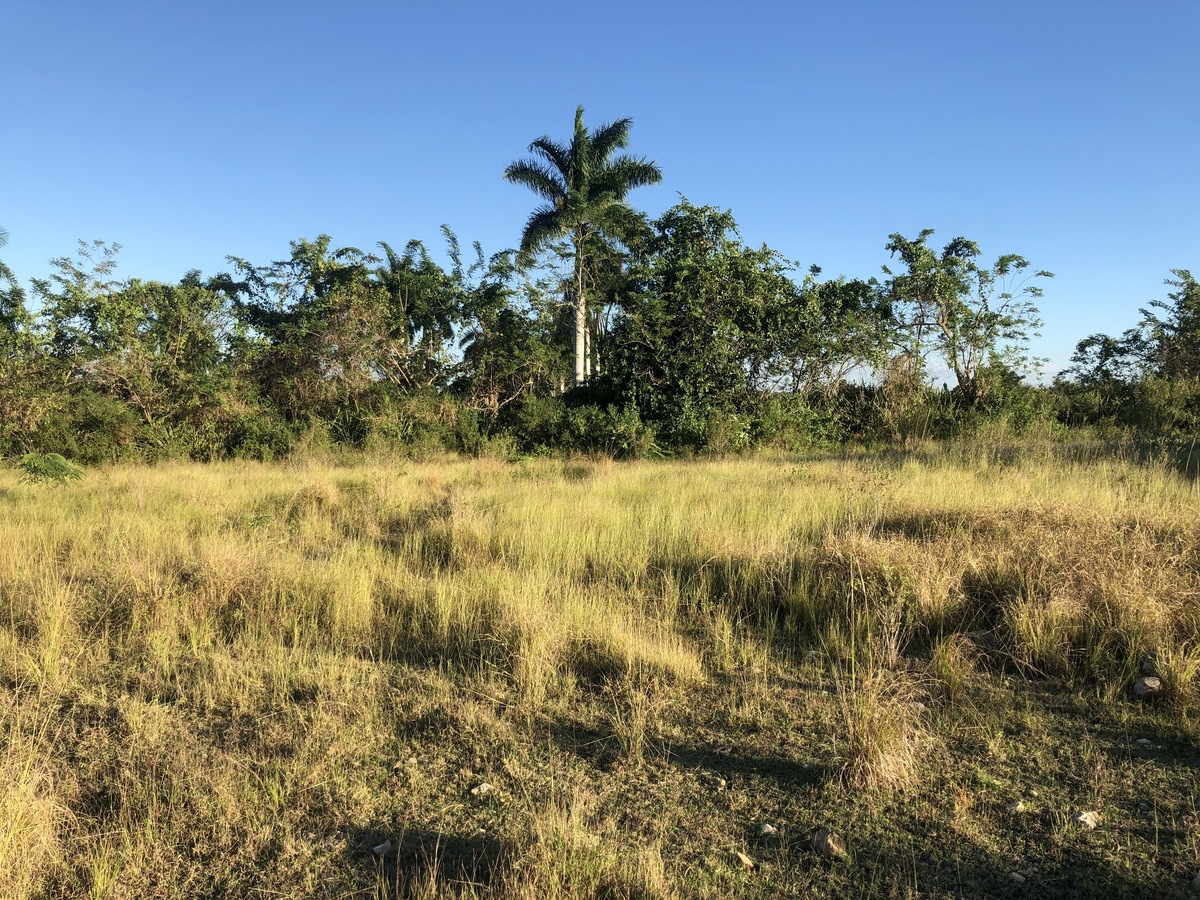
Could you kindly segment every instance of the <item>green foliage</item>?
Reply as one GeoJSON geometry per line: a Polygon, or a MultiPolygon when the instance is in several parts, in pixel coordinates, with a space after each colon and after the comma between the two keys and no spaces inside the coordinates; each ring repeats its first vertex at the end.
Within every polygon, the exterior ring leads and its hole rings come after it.
{"type": "Polygon", "coordinates": [[[1117,338],[1097,333],[1079,342],[1070,368],[1048,393],[1022,380],[1037,367],[1028,346],[1039,325],[1040,272],[1014,253],[982,266],[977,244],[959,236],[939,251],[929,246],[930,229],[911,239],[893,233],[886,247],[900,263],[881,279],[821,278],[817,265],[797,280],[794,264],[769,247],[746,246],[729,211],[682,201],[650,223],[625,203],[630,189],[662,178],[654,163],[618,153],[629,143],[629,119],[588,131],[579,108],[569,143],[540,137],[504,176],[535,191],[544,202],[527,221],[519,248],[485,258],[478,244],[467,259],[455,233],[443,225],[447,261],[436,261],[420,241],[378,244],[378,255],[335,245],[328,235],[293,241],[285,258],[262,266],[230,256],[233,272],[206,280],[193,270],[177,283],[115,278],[118,244],[81,241],[76,255],[54,259],[50,276],[32,281],[40,312],[31,317],[16,277],[0,262],[0,454],[13,457],[50,448],[85,464],[121,460],[278,458],[298,450],[368,449],[390,454],[586,452],[633,458],[671,453],[733,454],[764,444],[796,451],[852,440],[909,445],[988,432],[1024,433],[1053,411],[1062,422],[1133,431],[1146,446],[1177,448],[1200,429],[1200,287],[1187,269],[1172,270],[1166,299],[1150,301],[1137,325],[1117,338]],[[930,384],[939,367],[954,372],[954,388],[930,384]]]}
{"type": "Polygon", "coordinates": [[[456,264],[454,275],[460,287],[465,327],[461,333],[462,360],[453,385],[454,394],[476,413],[485,427],[494,427],[526,398],[556,393],[570,368],[560,349],[562,309],[539,285],[527,282],[521,291],[515,284],[519,272],[512,251],[495,255],[485,263],[477,248],[477,261],[468,269],[456,264]]]}
{"type": "Polygon", "coordinates": [[[845,439],[845,423],[842,418],[842,410],[835,397],[820,395],[815,403],[806,395],[783,393],[773,395],[759,406],[758,413],[752,422],[750,438],[752,444],[778,447],[791,451],[796,451],[832,445],[845,439]]]}
{"type": "Polygon", "coordinates": [[[314,242],[303,239],[292,242],[290,258],[257,268],[242,260],[231,259],[243,280],[220,274],[211,285],[230,297],[240,325],[234,347],[246,373],[287,419],[301,425],[312,421],[332,419],[340,407],[360,406],[381,380],[394,373],[393,361],[408,359],[409,342],[406,321],[399,336],[394,335],[386,290],[372,279],[370,265],[378,260],[354,248],[330,249],[331,239],[323,234],[314,242]]]}
{"type": "Polygon", "coordinates": [[[1147,435],[1169,434],[1200,435],[1200,376],[1170,378],[1151,374],[1140,381],[1132,393],[1130,407],[1122,413],[1122,421],[1147,435]]]}
{"type": "Polygon", "coordinates": [[[92,464],[137,458],[140,420],[134,411],[119,399],[85,387],[77,387],[60,397],[60,402],[43,417],[27,440],[32,448],[58,447],[68,458],[87,464],[92,464]]]}
{"type": "Polygon", "coordinates": [[[483,444],[484,437],[481,431],[478,414],[447,396],[433,391],[423,391],[400,397],[391,397],[363,420],[360,439],[354,443],[372,451],[394,453],[417,457],[448,452],[478,453],[483,444]]]}
{"type": "Polygon", "coordinates": [[[1166,301],[1154,300],[1147,309],[1143,309],[1141,328],[1151,349],[1148,361],[1154,372],[1167,379],[1194,377],[1200,372],[1200,285],[1187,269],[1173,269],[1172,276],[1164,282],[1175,290],[1168,293],[1166,301]],[[1161,316],[1152,310],[1162,310],[1161,316]]]}
{"type": "Polygon", "coordinates": [[[634,406],[617,407],[612,405],[602,407],[588,405],[566,409],[561,425],[561,446],[601,453],[616,458],[641,458],[663,454],[656,443],[654,430],[642,422],[634,406]]]}
{"type": "Polygon", "coordinates": [[[890,302],[879,284],[873,279],[866,281],[841,277],[823,282],[817,280],[821,268],[812,265],[799,290],[764,309],[764,326],[768,339],[765,349],[761,380],[765,386],[795,394],[835,393],[851,373],[878,369],[885,361],[894,336],[894,323],[890,302]]]}
{"type": "Polygon", "coordinates": [[[674,446],[706,447],[710,436],[720,436],[719,444],[735,448],[743,443],[744,427],[717,423],[735,416],[749,418],[759,393],[760,381],[772,355],[771,324],[779,319],[778,310],[796,301],[796,286],[785,276],[789,265],[770,248],[750,249],[740,241],[732,214],[709,207],[697,207],[685,201],[660,216],[631,279],[632,286],[613,329],[605,382],[613,397],[633,399],[643,419],[651,424],[674,446]]]}
{"type": "Polygon", "coordinates": [[[30,484],[50,484],[62,485],[72,481],[81,480],[85,474],[82,468],[70,462],[58,453],[28,453],[23,456],[17,467],[22,473],[22,482],[30,484]]]}
{"type": "Polygon", "coordinates": [[[504,170],[505,179],[529,188],[545,202],[531,213],[521,236],[521,251],[528,256],[564,237],[569,237],[574,252],[572,298],[575,314],[575,384],[580,386],[599,365],[588,331],[589,300],[587,287],[596,256],[603,255],[606,240],[631,241],[643,228],[641,217],[624,202],[627,194],[636,187],[660,183],[663,174],[652,161],[616,153],[628,145],[632,120],[626,117],[587,132],[581,106],[576,109],[573,135],[569,144],[563,144],[543,135],[528,146],[533,158],[512,163],[504,170]]]}
{"type": "Polygon", "coordinates": [[[25,293],[12,270],[0,260],[0,354],[6,355],[16,353],[21,347],[32,323],[32,320],[25,306],[25,293]]]}
{"type": "Polygon", "coordinates": [[[1168,292],[1166,301],[1154,300],[1142,312],[1138,327],[1126,330],[1120,338],[1095,333],[1077,343],[1070,368],[1056,379],[1056,391],[1060,401],[1060,418],[1070,424],[1102,424],[1129,427],[1148,438],[1178,434],[1194,436],[1200,429],[1200,286],[1187,269],[1175,269],[1165,283],[1176,290],[1168,292]]]}
{"type": "MultiPolygon", "coordinates": [[[[560,397],[530,399],[515,410],[511,420],[511,432],[521,450],[531,453],[577,450],[628,459],[661,456],[664,452],[657,442],[654,429],[643,422],[633,406],[600,405],[586,402],[569,403],[560,397]]],[[[587,395],[578,393],[573,399],[577,400],[587,395]]]]}
{"type": "MultiPolygon", "coordinates": [[[[444,345],[453,338],[455,326],[463,319],[463,289],[467,274],[462,265],[458,238],[448,226],[442,225],[454,269],[448,273],[432,260],[423,244],[415,240],[409,241],[403,254],[398,254],[385,242],[378,243],[385,254],[385,265],[375,269],[375,279],[388,294],[388,336],[399,343],[391,349],[393,370],[387,376],[393,383],[426,386],[439,382],[445,371],[444,345]]],[[[482,265],[482,252],[477,245],[478,263],[470,268],[472,272],[482,265]]]]}
{"type": "Polygon", "coordinates": [[[939,254],[925,243],[934,231],[926,228],[913,240],[893,233],[886,248],[905,266],[898,274],[884,266],[884,273],[888,275],[887,293],[899,330],[899,350],[905,369],[923,378],[926,356],[932,349],[956,376],[956,390],[963,405],[971,409],[984,405],[995,384],[991,372],[1011,370],[1023,375],[1036,371],[1040,361],[1030,356],[1028,346],[1042,324],[1036,303],[1043,291],[1033,280],[1054,277],[1049,271],[1031,269],[1029,262],[1017,254],[1004,254],[990,267],[981,267],[976,261],[981,254],[977,244],[962,237],[953,238],[939,254]]]}

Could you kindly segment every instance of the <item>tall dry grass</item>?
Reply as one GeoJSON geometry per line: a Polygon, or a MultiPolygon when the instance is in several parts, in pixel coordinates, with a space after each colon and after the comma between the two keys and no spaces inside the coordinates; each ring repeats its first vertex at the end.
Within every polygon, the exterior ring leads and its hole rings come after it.
{"type": "MultiPolygon", "coordinates": [[[[970,458],[915,455],[808,460],[782,458],[617,465],[607,461],[474,461],[173,465],[107,468],[64,488],[34,487],[0,472],[0,787],[6,799],[0,833],[1,894],[22,898],[46,890],[151,896],[223,864],[233,885],[268,859],[299,893],[335,863],[342,844],[312,835],[379,814],[381,789],[364,772],[362,759],[390,753],[399,720],[442,717],[469,731],[556,716],[589,691],[605,699],[616,745],[631,766],[650,752],[662,704],[727,673],[796,663],[812,647],[842,668],[839,773],[854,788],[893,788],[911,780],[922,736],[901,689],[915,659],[948,697],[961,697],[981,664],[1126,690],[1146,654],[1156,651],[1173,709],[1194,715],[1200,678],[1200,522],[1196,485],[1164,469],[1102,459],[1071,462],[1049,456],[1008,464],[993,453],[970,458]],[[445,698],[456,683],[497,705],[499,719],[477,724],[445,698]]],[[[671,895],[657,850],[638,857],[636,878],[613,867],[617,850],[590,835],[572,807],[551,815],[531,799],[529,812],[511,832],[506,857],[551,895],[671,895]]]]}

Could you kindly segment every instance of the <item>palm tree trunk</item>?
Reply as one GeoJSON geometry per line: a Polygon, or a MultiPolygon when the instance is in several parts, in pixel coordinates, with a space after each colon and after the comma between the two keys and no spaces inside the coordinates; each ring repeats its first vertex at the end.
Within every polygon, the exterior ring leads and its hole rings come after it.
{"type": "Polygon", "coordinates": [[[581,386],[585,381],[587,376],[587,327],[586,302],[584,293],[583,250],[584,235],[581,228],[576,237],[575,281],[575,387],[581,386]]]}

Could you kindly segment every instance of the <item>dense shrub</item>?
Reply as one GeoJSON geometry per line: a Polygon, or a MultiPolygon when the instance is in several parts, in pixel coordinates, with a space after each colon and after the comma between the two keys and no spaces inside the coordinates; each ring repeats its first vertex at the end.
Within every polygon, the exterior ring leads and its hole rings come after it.
{"type": "Polygon", "coordinates": [[[36,452],[60,452],[67,458],[89,464],[137,458],[141,428],[144,424],[128,406],[116,398],[84,388],[66,395],[60,404],[46,415],[30,437],[29,443],[36,452]]]}
{"type": "Polygon", "coordinates": [[[751,440],[754,445],[771,446],[793,451],[828,445],[841,441],[845,435],[842,411],[835,398],[826,397],[812,399],[796,395],[778,394],[770,397],[761,407],[751,423],[751,440]]]}

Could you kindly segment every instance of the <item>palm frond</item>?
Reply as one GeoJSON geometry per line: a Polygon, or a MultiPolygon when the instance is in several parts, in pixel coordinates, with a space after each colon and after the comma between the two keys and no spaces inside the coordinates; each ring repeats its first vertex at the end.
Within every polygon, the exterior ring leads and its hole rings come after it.
{"type": "Polygon", "coordinates": [[[447,252],[450,258],[452,265],[451,273],[456,280],[461,281],[464,273],[460,243],[455,233],[448,224],[444,223],[440,227],[447,246],[447,252]]]}
{"type": "Polygon", "coordinates": [[[413,268],[417,265],[423,264],[429,260],[428,252],[423,242],[418,239],[410,239],[406,244],[403,259],[405,266],[409,268],[413,268]]]}
{"type": "Polygon", "coordinates": [[[520,250],[524,253],[530,253],[534,252],[549,242],[561,236],[566,232],[568,223],[564,222],[558,209],[552,206],[546,205],[536,208],[528,219],[523,231],[520,250]]]}
{"type": "Polygon", "coordinates": [[[540,155],[552,165],[565,178],[570,167],[571,159],[570,148],[552,139],[548,136],[542,136],[531,143],[528,148],[530,152],[540,155]]]}
{"type": "Polygon", "coordinates": [[[591,185],[593,193],[598,196],[607,194],[622,199],[631,190],[637,187],[661,183],[662,173],[655,163],[641,158],[622,156],[600,171],[591,185]]]}
{"type": "Polygon", "coordinates": [[[533,160],[523,160],[510,164],[504,171],[505,180],[527,187],[544,199],[552,203],[561,199],[568,191],[562,177],[545,165],[533,160]]]}
{"type": "Polygon", "coordinates": [[[0,282],[7,282],[11,287],[18,288],[18,283],[15,275],[12,271],[6,264],[0,261],[0,282]]]}
{"type": "Polygon", "coordinates": [[[566,180],[570,187],[578,191],[584,191],[590,179],[593,163],[592,145],[583,118],[584,109],[582,105],[577,107],[573,134],[570,149],[570,165],[566,175],[566,180]]]}
{"type": "Polygon", "coordinates": [[[383,249],[388,269],[393,272],[401,268],[403,263],[401,258],[387,242],[380,241],[376,244],[383,249]]]}
{"type": "Polygon", "coordinates": [[[630,129],[632,125],[632,118],[624,117],[609,124],[603,125],[593,131],[590,141],[594,154],[598,160],[606,161],[616,150],[623,149],[628,145],[630,129]]]}

